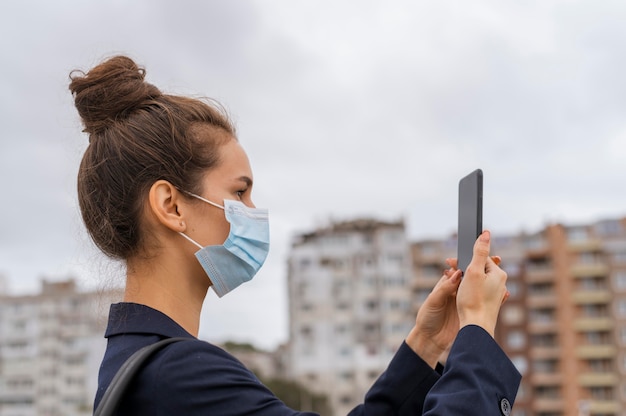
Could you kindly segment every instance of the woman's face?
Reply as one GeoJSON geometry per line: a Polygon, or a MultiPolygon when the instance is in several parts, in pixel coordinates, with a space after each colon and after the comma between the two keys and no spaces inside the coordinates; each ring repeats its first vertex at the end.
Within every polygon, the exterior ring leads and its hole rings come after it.
{"type": "MultiPolygon", "coordinates": [[[[250,207],[254,207],[251,197],[253,178],[249,160],[244,150],[236,140],[232,139],[220,147],[220,153],[221,158],[219,165],[206,173],[202,181],[202,192],[200,196],[223,207],[225,200],[233,200],[240,201],[250,207]]],[[[223,244],[228,236],[230,229],[229,224],[226,220],[224,210],[197,199],[192,213],[193,218],[188,221],[187,235],[203,246],[223,244]]]]}

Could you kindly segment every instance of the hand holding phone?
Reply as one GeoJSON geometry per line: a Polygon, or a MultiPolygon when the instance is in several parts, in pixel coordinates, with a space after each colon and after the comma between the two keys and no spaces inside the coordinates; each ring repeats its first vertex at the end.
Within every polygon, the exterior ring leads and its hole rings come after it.
{"type": "Polygon", "coordinates": [[[473,254],[473,248],[477,238],[482,232],[482,215],[483,193],[483,173],[481,169],[477,169],[461,179],[459,183],[458,227],[457,240],[458,245],[457,260],[457,268],[464,273],[472,258],[473,254]]]}

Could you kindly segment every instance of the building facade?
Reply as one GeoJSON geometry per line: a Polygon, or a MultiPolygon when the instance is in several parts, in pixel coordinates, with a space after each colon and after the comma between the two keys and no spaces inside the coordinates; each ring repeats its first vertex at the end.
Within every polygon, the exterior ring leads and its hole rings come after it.
{"type": "Polygon", "coordinates": [[[384,369],[414,324],[410,291],[406,291],[410,277],[409,247],[403,223],[368,220],[358,220],[334,224],[297,237],[293,243],[289,258],[288,275],[290,334],[288,376],[312,390],[327,396],[336,414],[345,414],[357,404],[362,402],[365,393],[384,369]]]}
{"type": "MultiPolygon", "coordinates": [[[[495,337],[523,375],[512,416],[626,416],[626,218],[576,225],[551,224],[537,232],[503,236],[493,234],[492,253],[501,256],[508,275],[507,287],[512,294],[501,310],[495,337]]],[[[445,258],[456,257],[456,237],[412,242],[407,241],[402,223],[387,223],[357,220],[333,225],[302,235],[294,242],[289,260],[290,337],[288,374],[310,388],[327,394],[339,415],[363,399],[363,394],[386,365],[414,322],[415,314],[442,274],[445,258]]]]}
{"type": "MultiPolygon", "coordinates": [[[[510,236],[494,236],[491,252],[503,258],[502,266],[508,273],[507,287],[512,294],[501,310],[496,339],[524,375],[514,410],[513,416],[626,416],[626,218],[583,225],[551,225],[536,233],[510,236]]],[[[452,238],[448,240],[416,242],[412,244],[414,278],[413,286],[417,308],[437,280],[436,268],[442,258],[455,255],[456,241],[452,238]]]]}
{"type": "Polygon", "coordinates": [[[36,295],[22,296],[12,296],[0,293],[0,416],[91,416],[99,366],[107,342],[103,337],[106,321],[107,309],[110,301],[121,296],[121,292],[80,292],[73,280],[59,282],[42,282],[42,291],[36,295]]]}

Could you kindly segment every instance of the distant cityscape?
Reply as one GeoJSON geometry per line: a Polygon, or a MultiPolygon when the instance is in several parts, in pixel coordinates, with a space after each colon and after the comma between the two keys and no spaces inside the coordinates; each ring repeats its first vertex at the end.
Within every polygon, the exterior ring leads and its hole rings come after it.
{"type": "MultiPolygon", "coordinates": [[[[303,388],[297,391],[299,410],[318,410],[313,403],[322,399],[326,415],[343,415],[363,400],[364,394],[384,369],[414,323],[415,314],[445,269],[444,258],[456,256],[456,236],[409,242],[403,221],[383,222],[371,218],[333,223],[295,237],[288,257],[289,342],[269,353],[249,346],[227,343],[222,346],[237,356],[263,380],[281,380],[303,388]]],[[[511,416],[622,416],[626,407],[626,217],[575,225],[551,224],[536,232],[493,236],[492,252],[502,256],[511,296],[501,311],[496,338],[524,376],[511,416]]],[[[103,335],[109,302],[121,299],[120,291],[82,292],[73,280],[42,283],[40,294],[16,297],[0,291],[0,416],[80,416],[92,414],[97,374],[105,346],[103,335]]],[[[284,384],[269,384],[281,398],[284,384]]]]}

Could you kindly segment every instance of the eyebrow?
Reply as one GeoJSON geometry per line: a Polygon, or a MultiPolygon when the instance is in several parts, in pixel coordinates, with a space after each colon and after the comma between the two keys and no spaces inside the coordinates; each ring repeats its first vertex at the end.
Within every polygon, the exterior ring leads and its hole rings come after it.
{"type": "Polygon", "coordinates": [[[250,177],[246,176],[242,176],[236,179],[238,180],[245,183],[248,187],[251,187],[253,183],[252,179],[250,177]]]}

